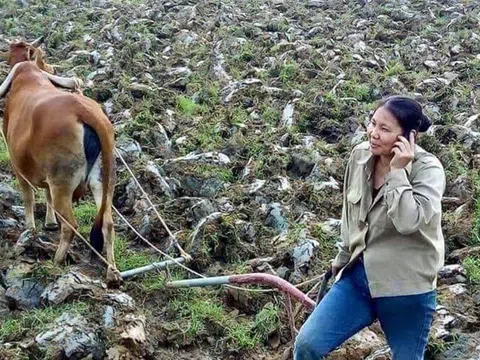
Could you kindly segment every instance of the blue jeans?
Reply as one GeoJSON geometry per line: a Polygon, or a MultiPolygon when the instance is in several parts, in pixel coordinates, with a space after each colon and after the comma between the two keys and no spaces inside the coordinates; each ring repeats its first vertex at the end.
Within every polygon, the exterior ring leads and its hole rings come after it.
{"type": "Polygon", "coordinates": [[[393,355],[393,360],[423,360],[429,332],[436,306],[436,291],[416,295],[372,298],[370,293],[363,263],[359,261],[356,265],[345,271],[341,279],[335,283],[303,325],[296,339],[294,347],[294,360],[320,360],[355,334],[378,319],[384,332],[393,355]]]}

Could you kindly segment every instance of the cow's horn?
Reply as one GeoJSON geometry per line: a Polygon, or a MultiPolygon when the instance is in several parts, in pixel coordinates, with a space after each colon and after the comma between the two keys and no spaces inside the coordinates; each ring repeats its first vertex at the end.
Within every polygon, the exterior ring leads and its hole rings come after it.
{"type": "Polygon", "coordinates": [[[39,46],[40,46],[44,39],[44,37],[42,36],[38,38],[31,43],[30,42],[30,46],[37,48],[39,46]]]}

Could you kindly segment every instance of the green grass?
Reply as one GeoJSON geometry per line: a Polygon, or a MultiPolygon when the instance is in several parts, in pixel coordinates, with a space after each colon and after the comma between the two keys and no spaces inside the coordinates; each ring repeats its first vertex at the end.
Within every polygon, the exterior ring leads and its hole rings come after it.
{"type": "Polygon", "coordinates": [[[65,312],[71,312],[83,315],[89,313],[90,305],[84,302],[79,301],[55,307],[48,307],[41,309],[36,309],[20,313],[18,316],[5,318],[0,320],[0,342],[19,340],[25,339],[29,335],[35,335],[48,328],[55,320],[58,317],[65,312]]]}
{"type": "Polygon", "coordinates": [[[279,77],[281,82],[285,84],[293,80],[294,80],[298,73],[298,64],[295,62],[291,61],[281,65],[279,77]]]}
{"type": "Polygon", "coordinates": [[[462,264],[466,271],[467,277],[470,282],[476,284],[480,284],[480,258],[474,257],[468,257],[463,260],[462,264]]]}
{"type": "Polygon", "coordinates": [[[170,307],[179,318],[187,321],[187,327],[184,331],[186,335],[194,338],[204,333],[213,327],[215,332],[224,337],[230,346],[240,349],[251,349],[257,346],[261,341],[265,341],[271,333],[277,330],[280,326],[279,308],[271,303],[266,304],[253,321],[246,318],[237,316],[232,313],[227,312],[212,291],[197,291],[186,298],[178,297],[170,303],[170,307]]]}
{"type": "Polygon", "coordinates": [[[83,236],[88,236],[90,232],[94,222],[95,217],[97,213],[97,209],[95,203],[92,201],[83,201],[74,206],[74,214],[77,221],[78,226],[78,230],[83,236]]]}
{"type": "Polygon", "coordinates": [[[474,188],[474,195],[473,193],[474,202],[473,223],[471,239],[471,246],[480,244],[480,173],[477,171],[472,171],[472,181],[474,188]]]}
{"type": "Polygon", "coordinates": [[[187,97],[183,96],[179,96],[177,99],[177,109],[183,114],[188,116],[197,115],[202,113],[206,111],[206,107],[198,104],[196,103],[191,99],[187,97]]]}
{"type": "Polygon", "coordinates": [[[230,168],[205,163],[194,167],[194,173],[199,175],[203,178],[216,178],[222,181],[227,182],[233,182],[234,178],[232,171],[230,168]]]}
{"type": "Polygon", "coordinates": [[[7,168],[10,164],[10,157],[6,146],[4,141],[2,137],[0,135],[0,167],[5,168],[7,168]]]}
{"type": "Polygon", "coordinates": [[[129,242],[125,239],[121,237],[117,236],[114,243],[115,259],[116,264],[119,271],[123,271],[144,266],[156,261],[160,261],[158,257],[145,252],[142,252],[137,250],[133,250],[129,248],[129,242]]]}

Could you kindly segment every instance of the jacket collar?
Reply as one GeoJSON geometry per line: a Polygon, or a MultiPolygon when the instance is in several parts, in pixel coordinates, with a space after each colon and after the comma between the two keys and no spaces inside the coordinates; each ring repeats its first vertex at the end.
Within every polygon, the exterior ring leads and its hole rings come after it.
{"type": "MultiPolygon", "coordinates": [[[[370,145],[367,149],[367,153],[362,157],[355,162],[360,165],[365,165],[368,170],[369,174],[371,174],[373,169],[373,161],[375,157],[370,151],[370,145]]],[[[405,168],[407,175],[410,175],[412,168],[412,162],[414,161],[410,161],[405,168]]],[[[418,150],[418,145],[415,145],[415,147],[414,154],[415,152],[414,159],[415,159],[419,149],[418,150]]]]}

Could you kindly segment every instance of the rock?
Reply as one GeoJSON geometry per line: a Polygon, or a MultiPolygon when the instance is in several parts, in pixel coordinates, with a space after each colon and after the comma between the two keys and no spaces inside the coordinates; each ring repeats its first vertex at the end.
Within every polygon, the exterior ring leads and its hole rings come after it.
{"type": "MultiPolygon", "coordinates": [[[[159,131],[152,132],[152,140],[153,144],[157,147],[160,152],[164,153],[169,154],[171,150],[171,142],[165,129],[161,124],[158,124],[159,130],[159,131]]],[[[164,156],[165,158],[165,154],[161,154],[164,156]]]]}
{"type": "Polygon", "coordinates": [[[20,227],[19,222],[16,220],[12,218],[3,218],[5,219],[0,218],[0,229],[5,229],[17,227],[17,228],[20,227]]]}
{"type": "Polygon", "coordinates": [[[450,336],[450,329],[460,322],[450,313],[450,311],[445,307],[438,304],[436,312],[432,326],[431,331],[433,338],[438,339],[444,339],[450,336]]]}
{"type": "Polygon", "coordinates": [[[126,344],[133,346],[137,346],[146,342],[145,325],[146,320],[144,316],[138,316],[131,314],[127,314],[121,321],[122,325],[125,329],[120,335],[120,336],[126,344]]]}
{"type": "Polygon", "coordinates": [[[128,88],[134,98],[141,99],[145,96],[151,93],[153,93],[154,89],[150,86],[145,84],[136,83],[132,83],[128,88]]]}
{"type": "Polygon", "coordinates": [[[252,85],[261,84],[263,83],[260,79],[250,78],[252,79],[247,79],[233,82],[228,85],[221,90],[222,98],[222,103],[225,104],[231,101],[234,95],[241,90],[246,88],[252,85]]]}
{"type": "Polygon", "coordinates": [[[480,332],[476,332],[474,333],[460,333],[456,334],[455,339],[441,352],[435,355],[435,359],[442,360],[476,360],[480,359],[480,332]]]}
{"type": "Polygon", "coordinates": [[[116,146],[119,152],[128,164],[134,161],[138,158],[142,152],[141,148],[138,142],[132,139],[122,137],[116,141],[116,146]]]}
{"type": "Polygon", "coordinates": [[[473,294],[473,295],[472,299],[476,307],[480,306],[480,290],[479,290],[477,291],[473,294]]]}
{"type": "Polygon", "coordinates": [[[291,157],[291,161],[287,168],[288,174],[292,177],[297,179],[306,177],[310,175],[314,167],[317,160],[316,158],[309,154],[297,153],[293,153],[291,157]]]}
{"type": "Polygon", "coordinates": [[[108,329],[116,327],[115,326],[115,318],[114,320],[115,311],[113,307],[111,306],[107,306],[105,307],[104,316],[104,327],[108,329]]]}
{"type": "Polygon", "coordinates": [[[278,234],[285,233],[288,229],[288,224],[286,220],[283,216],[281,207],[279,203],[274,203],[269,206],[267,217],[264,222],[265,225],[274,229],[278,234]]]}
{"type": "Polygon", "coordinates": [[[281,121],[280,126],[289,128],[293,125],[293,121],[294,107],[295,106],[294,102],[290,102],[284,107],[281,121]]]}
{"type": "Polygon", "coordinates": [[[480,257],[480,246],[474,246],[472,247],[467,247],[455,250],[451,252],[449,256],[449,260],[457,262],[460,262],[467,257],[473,256],[474,257],[480,257]]]}
{"type": "Polygon", "coordinates": [[[176,67],[178,68],[174,68],[167,70],[166,74],[169,76],[178,76],[176,75],[188,77],[191,73],[191,70],[187,67],[176,67]]]}
{"type": "Polygon", "coordinates": [[[166,178],[161,175],[160,170],[157,166],[153,161],[149,160],[144,168],[150,184],[155,188],[160,188],[164,193],[167,197],[172,198],[176,196],[178,192],[175,184],[171,182],[169,183],[166,178]]]}
{"type": "Polygon", "coordinates": [[[107,286],[102,282],[98,280],[94,280],[87,276],[77,271],[73,271],[60,277],[56,282],[49,285],[41,295],[42,303],[57,305],[62,303],[71,297],[92,296],[98,295],[104,292],[107,286]]]}
{"type": "Polygon", "coordinates": [[[450,48],[450,54],[453,55],[459,55],[462,50],[461,46],[458,44],[450,48]]]}
{"type": "Polygon", "coordinates": [[[331,353],[328,358],[332,360],[351,359],[366,359],[370,355],[375,356],[368,359],[385,359],[385,355],[389,353],[389,349],[386,345],[384,340],[378,337],[378,335],[368,328],[364,328],[349,339],[343,344],[341,348],[331,353]],[[376,352],[376,356],[372,354],[376,352]]]}
{"type": "Polygon", "coordinates": [[[276,271],[277,275],[281,278],[287,280],[288,280],[289,277],[291,272],[289,268],[285,266],[280,266],[276,271]]]}
{"type": "Polygon", "coordinates": [[[244,221],[245,220],[236,220],[235,223],[235,228],[238,233],[239,238],[243,241],[247,242],[248,243],[254,243],[256,235],[256,231],[254,226],[252,223],[244,221]]]}
{"type": "Polygon", "coordinates": [[[438,67],[438,62],[436,61],[430,60],[426,60],[424,63],[425,66],[430,69],[434,69],[438,67]]]}
{"type": "Polygon", "coordinates": [[[211,163],[223,165],[227,165],[231,162],[229,157],[223,153],[215,152],[208,152],[206,153],[201,153],[199,154],[195,153],[191,153],[181,157],[173,159],[167,159],[162,166],[162,168],[168,165],[181,162],[185,162],[194,163],[198,162],[201,163],[211,163]]]}
{"type": "Polygon", "coordinates": [[[5,296],[9,304],[9,308],[14,309],[24,310],[28,310],[40,307],[41,303],[40,298],[45,288],[39,281],[32,279],[16,279],[13,284],[6,289],[5,296]]]}
{"type": "Polygon", "coordinates": [[[2,183],[0,183],[0,202],[9,207],[13,205],[20,205],[20,204],[22,200],[21,194],[12,187],[6,183],[2,181],[2,183]]]}
{"type": "Polygon", "coordinates": [[[326,6],[326,3],[328,3],[324,0],[308,0],[308,5],[309,7],[318,8],[324,8],[322,7],[326,6]]]}
{"type": "Polygon", "coordinates": [[[203,227],[211,223],[216,221],[221,218],[223,214],[220,212],[216,212],[211,214],[200,220],[194,229],[190,237],[190,244],[191,242],[190,251],[193,256],[198,253],[202,251],[202,241],[201,231],[203,227]]]}
{"type": "Polygon", "coordinates": [[[0,284],[0,318],[5,318],[5,317],[10,311],[10,309],[8,305],[8,300],[5,294],[7,292],[6,291],[0,284]]]}
{"type": "Polygon", "coordinates": [[[463,278],[467,275],[466,274],[465,270],[461,265],[455,264],[451,265],[447,265],[440,269],[439,274],[438,272],[439,278],[439,283],[446,284],[455,284],[453,283],[464,282],[462,281],[457,281],[459,280],[458,276],[462,276],[463,278]]]}
{"type": "Polygon", "coordinates": [[[471,186],[469,178],[465,175],[460,175],[449,187],[449,193],[448,191],[449,196],[460,198],[463,202],[467,201],[471,197],[472,189],[471,191],[471,186]]]}
{"type": "Polygon", "coordinates": [[[217,178],[199,179],[192,176],[188,176],[180,180],[182,190],[186,193],[192,196],[198,196],[208,198],[213,198],[224,186],[224,182],[217,178]]]}
{"type": "Polygon", "coordinates": [[[321,190],[326,188],[330,188],[336,190],[340,190],[340,185],[338,181],[336,181],[333,177],[329,177],[329,181],[314,182],[313,185],[315,190],[321,190]]]}
{"type": "Polygon", "coordinates": [[[322,232],[326,234],[332,236],[341,234],[340,233],[341,223],[341,219],[333,219],[331,218],[319,224],[322,232]]]}
{"type": "Polygon", "coordinates": [[[215,204],[211,201],[207,199],[202,199],[193,205],[190,209],[193,219],[197,222],[209,215],[217,211],[215,204]]]}
{"type": "Polygon", "coordinates": [[[93,326],[89,324],[83,316],[72,314],[67,312],[63,314],[55,320],[55,324],[52,329],[43,332],[36,336],[35,341],[40,348],[47,350],[51,353],[62,354],[62,359],[69,359],[78,360],[83,359],[90,355],[90,359],[98,360],[103,359],[104,350],[102,341],[96,334],[96,330],[93,326]]]}
{"type": "Polygon", "coordinates": [[[259,179],[255,179],[255,180],[253,183],[243,186],[243,192],[246,194],[250,195],[255,193],[262,188],[263,188],[266,183],[266,180],[259,179]]]}
{"type": "Polygon", "coordinates": [[[448,290],[453,294],[459,296],[457,295],[461,295],[467,293],[468,290],[465,284],[453,284],[448,287],[448,290]]]}
{"type": "Polygon", "coordinates": [[[98,65],[100,61],[101,57],[100,53],[97,51],[95,50],[90,53],[90,60],[93,65],[98,65]]]}
{"type": "Polygon", "coordinates": [[[103,295],[104,300],[108,302],[109,304],[116,305],[130,309],[134,309],[135,307],[135,303],[132,297],[129,295],[125,293],[119,292],[121,293],[108,293],[103,295]]]}
{"type": "Polygon", "coordinates": [[[304,272],[308,267],[315,252],[315,249],[319,246],[319,242],[312,239],[308,239],[304,238],[306,239],[301,240],[298,245],[294,248],[292,252],[292,256],[294,261],[294,266],[295,270],[300,270],[304,272]]]}
{"type": "Polygon", "coordinates": [[[56,245],[50,242],[48,236],[42,232],[34,231],[27,229],[20,236],[15,245],[14,251],[16,255],[25,255],[32,258],[46,257],[53,257],[57,249],[56,245]]]}

